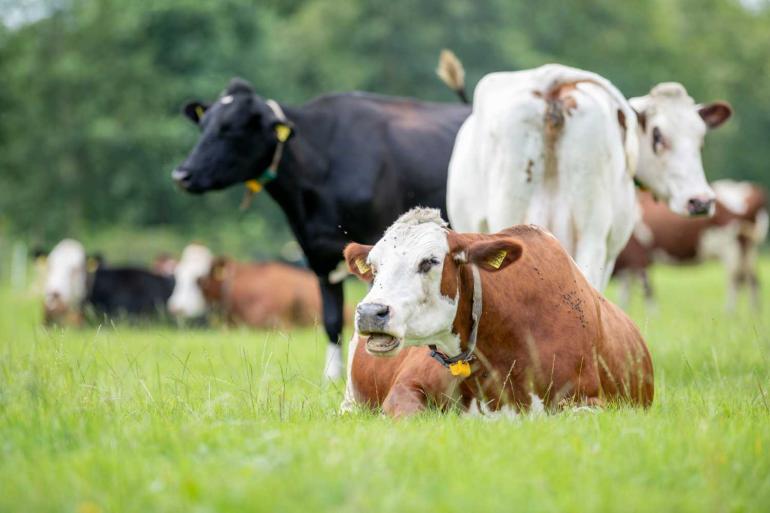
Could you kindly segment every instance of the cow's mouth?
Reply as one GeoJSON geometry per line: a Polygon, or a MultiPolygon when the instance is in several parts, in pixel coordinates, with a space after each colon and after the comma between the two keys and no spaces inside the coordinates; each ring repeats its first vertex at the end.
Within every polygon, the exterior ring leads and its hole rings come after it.
{"type": "Polygon", "coordinates": [[[389,356],[396,352],[401,344],[401,339],[384,333],[376,333],[374,334],[370,334],[366,340],[366,349],[369,354],[380,356],[389,356]]]}

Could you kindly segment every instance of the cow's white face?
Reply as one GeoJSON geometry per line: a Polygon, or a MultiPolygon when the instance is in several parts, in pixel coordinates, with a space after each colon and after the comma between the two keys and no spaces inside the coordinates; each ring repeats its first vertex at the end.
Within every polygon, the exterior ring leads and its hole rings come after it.
{"type": "Polygon", "coordinates": [[[168,301],[169,312],[173,315],[184,318],[195,318],[203,316],[207,309],[206,300],[199,286],[199,280],[209,274],[213,263],[213,255],[209,249],[199,244],[190,244],[184,249],[181,258],[174,271],[175,284],[173,292],[168,301]]]}
{"type": "MultiPolygon", "coordinates": [[[[372,288],[356,309],[356,328],[361,335],[369,335],[366,348],[371,354],[390,355],[397,353],[403,346],[425,344],[424,339],[443,339],[452,338],[450,332],[457,308],[456,300],[442,295],[440,290],[443,265],[449,251],[446,226],[437,210],[421,209],[406,214],[387,230],[384,236],[371,250],[364,260],[353,261],[354,271],[359,270],[358,266],[369,266],[373,279],[372,288]]],[[[456,346],[445,350],[455,352],[456,346]]]]}
{"type": "Polygon", "coordinates": [[[56,245],[47,258],[47,271],[45,285],[45,305],[46,311],[52,314],[62,314],[69,310],[78,310],[86,297],[87,267],[87,259],[85,250],[82,244],[72,239],[64,239],[56,245]]]}
{"type": "Polygon", "coordinates": [[[713,214],[715,195],[705,177],[701,157],[701,151],[707,130],[718,127],[732,115],[729,105],[719,102],[704,106],[696,105],[683,86],[677,83],[662,83],[653,88],[649,95],[630,99],[630,103],[640,116],[639,131],[639,163],[636,175],[644,185],[650,188],[657,197],[665,201],[673,212],[684,216],[713,214]]]}
{"type": "Polygon", "coordinates": [[[400,217],[373,247],[351,244],[345,249],[345,256],[351,271],[366,280],[373,282],[370,291],[357,307],[355,323],[357,332],[367,337],[366,348],[371,355],[393,356],[406,346],[435,344],[448,355],[460,353],[460,339],[452,330],[458,306],[459,295],[457,290],[441,290],[445,266],[455,270],[466,263],[478,265],[486,271],[498,271],[521,256],[521,247],[516,241],[501,238],[467,244],[461,241],[461,236],[452,232],[454,242],[450,243],[450,232],[437,209],[415,208],[400,217]]]}

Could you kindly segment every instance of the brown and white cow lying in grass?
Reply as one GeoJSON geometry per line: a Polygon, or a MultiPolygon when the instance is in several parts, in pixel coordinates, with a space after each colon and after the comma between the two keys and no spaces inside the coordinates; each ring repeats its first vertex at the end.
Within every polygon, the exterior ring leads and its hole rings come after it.
{"type": "Polygon", "coordinates": [[[540,400],[549,408],[570,404],[602,405],[608,402],[623,401],[649,407],[653,398],[653,368],[647,348],[633,321],[592,287],[554,236],[535,226],[519,225],[494,234],[463,234],[450,231],[437,210],[416,208],[401,216],[374,247],[351,243],[344,252],[351,271],[373,285],[356,310],[356,334],[349,353],[348,383],[343,410],[359,404],[382,408],[389,415],[400,416],[420,411],[431,401],[442,407],[454,402],[467,409],[474,398],[491,410],[508,406],[521,410],[540,400]],[[427,348],[414,346],[434,346],[434,359],[427,348]]]}
{"type": "Polygon", "coordinates": [[[175,271],[176,285],[168,303],[170,313],[181,318],[194,319],[212,312],[218,313],[228,324],[240,324],[260,328],[286,328],[312,325],[321,318],[321,298],[317,279],[311,272],[278,262],[252,263],[237,262],[223,257],[214,257],[208,248],[199,244],[190,244],[185,249],[175,271]]]}
{"type": "Polygon", "coordinates": [[[637,277],[641,280],[648,304],[652,307],[653,291],[646,269],[657,259],[677,263],[696,263],[709,259],[719,259],[727,272],[727,293],[726,308],[731,311],[735,308],[739,289],[743,286],[749,286],[753,307],[760,309],[759,281],[757,267],[759,248],[766,239],[769,221],[766,192],[754,183],[729,180],[720,180],[711,184],[716,193],[717,199],[714,217],[684,218],[670,211],[664,203],[656,201],[650,193],[638,193],[641,219],[637,222],[634,233],[616,262],[615,274],[622,279],[620,305],[628,305],[633,280],[637,277]]]}

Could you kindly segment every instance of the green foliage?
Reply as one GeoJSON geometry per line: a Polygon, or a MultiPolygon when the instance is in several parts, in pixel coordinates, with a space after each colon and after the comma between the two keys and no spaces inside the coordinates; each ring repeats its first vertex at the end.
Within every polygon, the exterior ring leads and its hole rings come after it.
{"type": "MultiPolygon", "coordinates": [[[[736,318],[722,312],[723,270],[714,264],[693,269],[654,268],[661,303],[658,314],[634,308],[634,316],[650,346],[655,366],[656,398],[650,411],[624,408],[493,421],[434,412],[399,422],[367,412],[338,416],[344,385],[322,386],[321,375],[326,339],[321,328],[288,332],[146,329],[108,326],[89,330],[44,331],[39,325],[40,303],[0,292],[0,511],[153,511],[314,511],[408,511],[677,512],[767,511],[770,504],[770,381],[768,319],[741,310],[736,318]]],[[[770,275],[770,261],[763,261],[762,271],[766,284],[770,275]]],[[[347,296],[361,296],[363,286],[347,296]]],[[[763,295],[770,303],[770,288],[763,295]]]]}
{"type": "MultiPolygon", "coordinates": [[[[174,190],[168,172],[183,159],[196,139],[196,129],[179,115],[180,106],[189,98],[213,99],[234,74],[250,79],[264,96],[298,104],[324,92],[357,89],[443,101],[456,101],[433,74],[439,49],[453,47],[467,67],[469,89],[487,71],[518,69],[555,61],[594,70],[607,76],[630,96],[645,93],[657,81],[681,80],[698,101],[726,98],[736,107],[735,120],[709,137],[704,157],[709,178],[738,177],[770,184],[768,173],[770,123],[770,8],[758,1],[759,9],[747,9],[737,0],[651,0],[646,2],[526,0],[428,0],[417,2],[406,0],[295,0],[195,2],[191,0],[126,1],[112,0],[29,0],[23,3],[1,2],[5,12],[28,12],[40,19],[0,30],[0,233],[22,236],[32,244],[51,243],[66,235],[84,236],[119,224],[131,230],[160,225],[192,239],[226,225],[238,229],[237,205],[242,191],[234,190],[195,197],[174,190]]],[[[281,213],[267,200],[260,200],[248,216],[264,219],[269,245],[289,238],[281,213]]]]}

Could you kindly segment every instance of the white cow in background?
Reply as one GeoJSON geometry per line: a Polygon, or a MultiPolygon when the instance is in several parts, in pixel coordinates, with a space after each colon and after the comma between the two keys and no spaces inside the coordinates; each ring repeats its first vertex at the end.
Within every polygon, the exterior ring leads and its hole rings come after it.
{"type": "Polygon", "coordinates": [[[649,95],[628,101],[605,77],[586,71],[552,63],[532,70],[488,74],[479,82],[474,95],[473,112],[459,130],[449,167],[447,208],[454,230],[472,232],[496,232],[514,224],[529,223],[545,226],[560,240],[592,284],[600,290],[607,285],[616,258],[630,236],[637,216],[634,186],[634,178],[667,202],[672,210],[683,215],[711,215],[715,196],[705,178],[699,152],[707,129],[721,125],[732,113],[727,103],[697,106],[680,84],[666,83],[654,87],[649,95]]]}
{"type": "Polygon", "coordinates": [[[207,310],[207,302],[197,282],[209,274],[214,261],[214,254],[206,247],[197,243],[192,243],[185,247],[179,260],[174,269],[175,286],[172,295],[168,298],[167,307],[172,315],[179,318],[192,319],[205,316],[207,310]]]}
{"type": "Polygon", "coordinates": [[[53,318],[58,315],[68,315],[75,324],[79,322],[79,312],[87,294],[87,256],[84,246],[78,241],[71,239],[64,239],[57,244],[47,257],[44,290],[44,304],[47,318],[53,318]]]}

